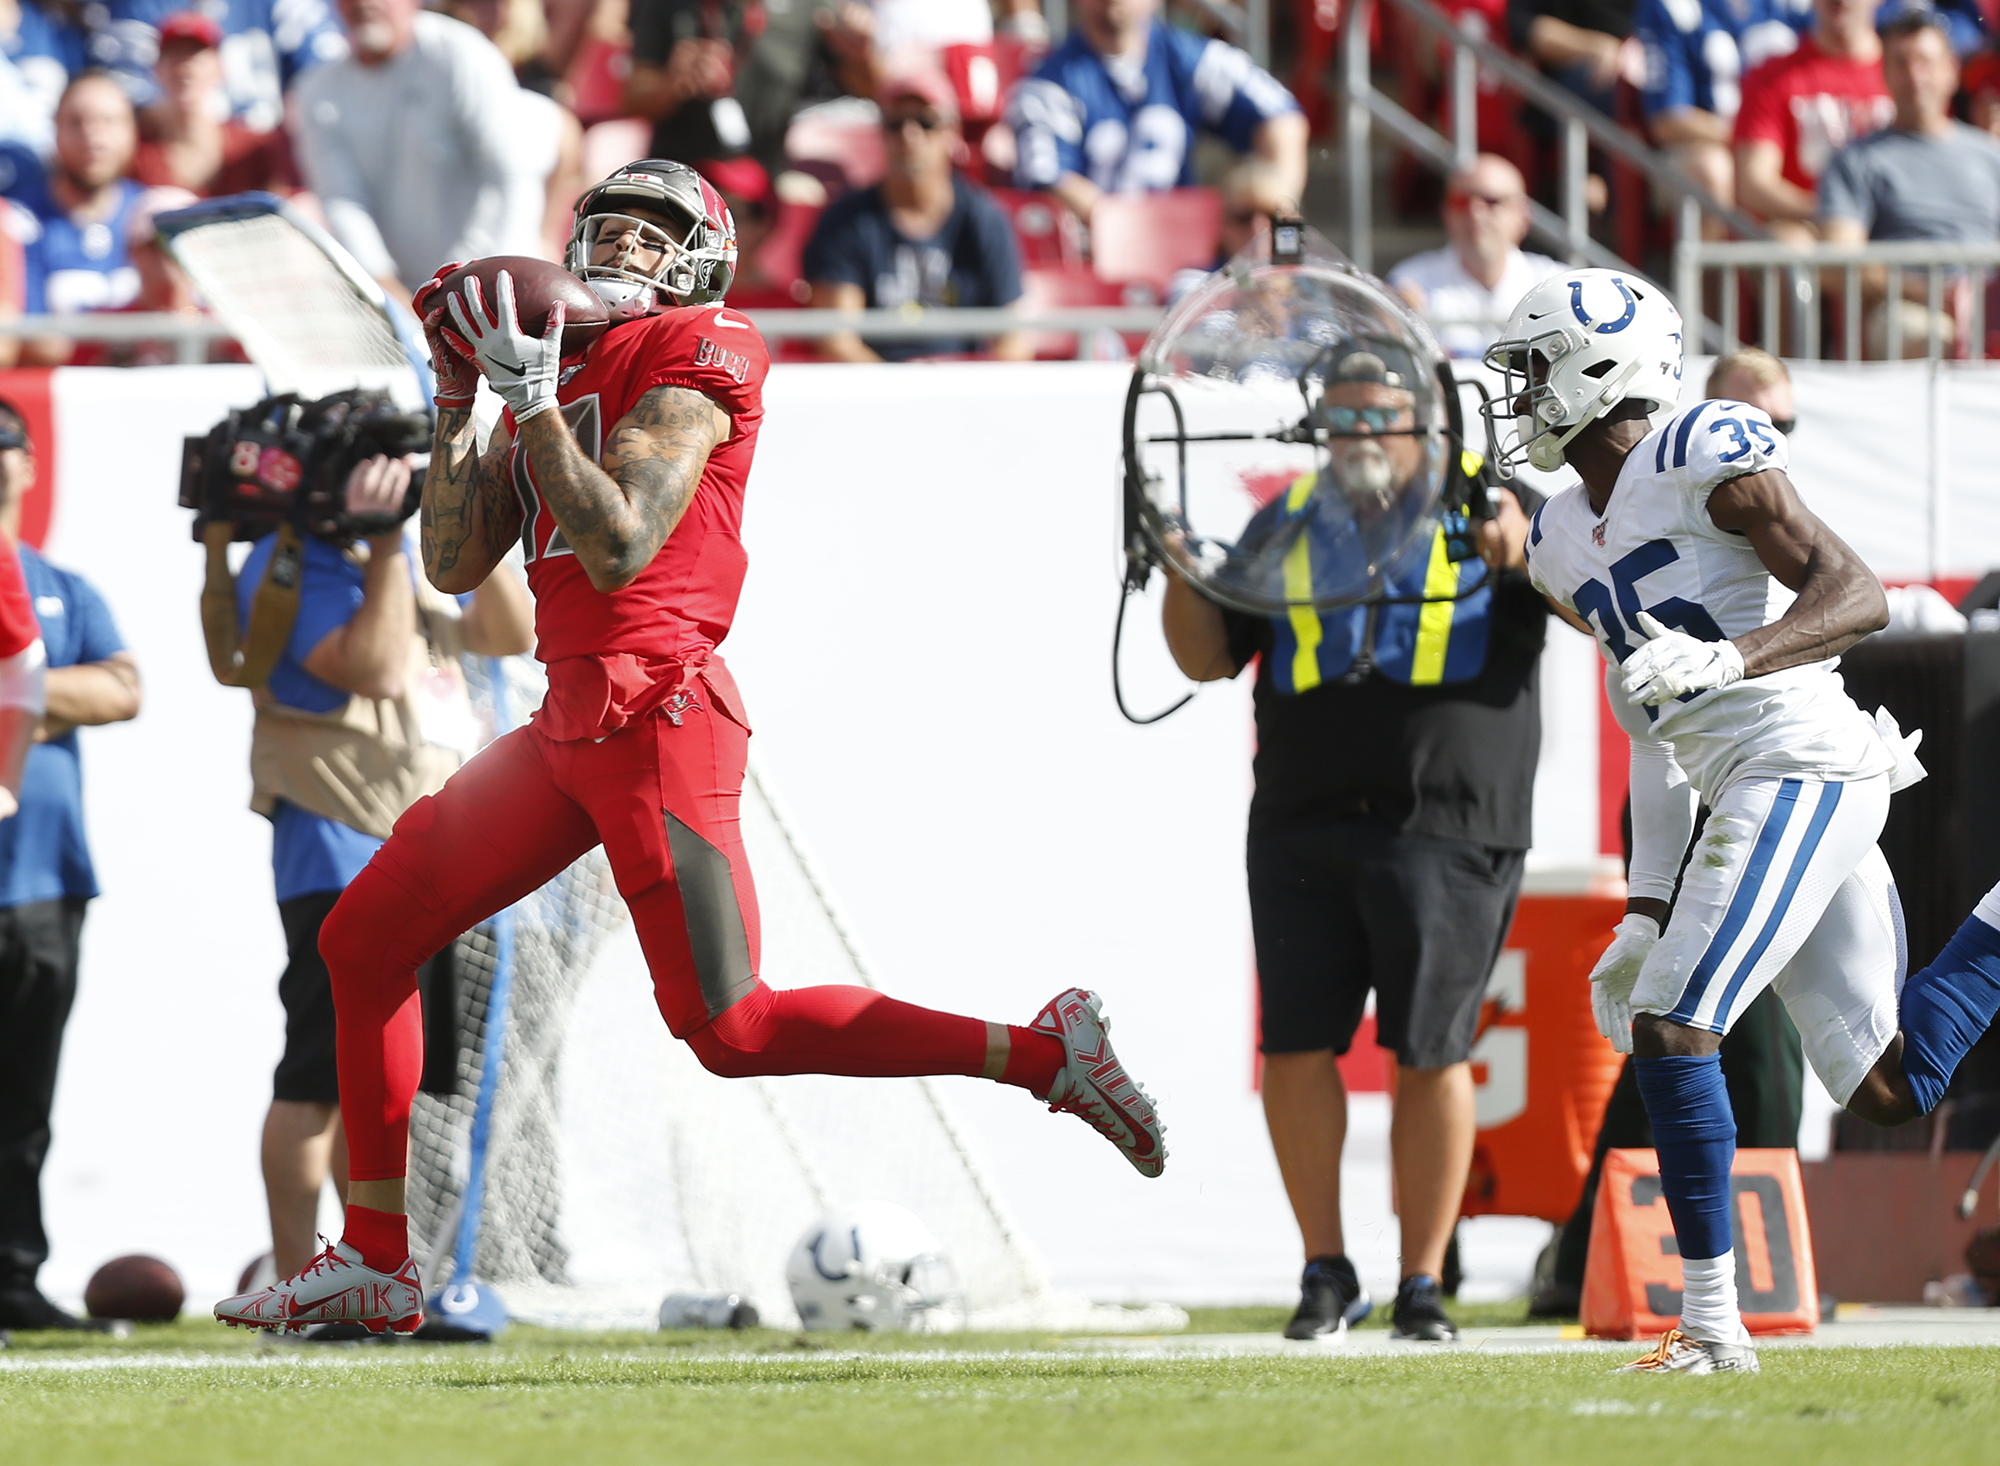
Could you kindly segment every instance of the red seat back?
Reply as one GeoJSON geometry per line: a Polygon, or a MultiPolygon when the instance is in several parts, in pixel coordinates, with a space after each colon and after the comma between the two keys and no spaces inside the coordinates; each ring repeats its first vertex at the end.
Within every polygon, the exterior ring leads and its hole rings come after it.
{"type": "Polygon", "coordinates": [[[1085,260],[1083,227],[1077,217],[1061,200],[1048,193],[997,187],[989,189],[990,196],[1006,211],[1013,226],[1023,270],[1081,267],[1085,260]]]}
{"type": "Polygon", "coordinates": [[[1206,269],[1213,265],[1220,237],[1223,210],[1219,193],[1209,188],[1189,188],[1151,193],[1107,193],[1094,205],[1090,227],[1092,268],[1105,281],[1145,283],[1163,296],[1175,271],[1191,267],[1206,269]]]}

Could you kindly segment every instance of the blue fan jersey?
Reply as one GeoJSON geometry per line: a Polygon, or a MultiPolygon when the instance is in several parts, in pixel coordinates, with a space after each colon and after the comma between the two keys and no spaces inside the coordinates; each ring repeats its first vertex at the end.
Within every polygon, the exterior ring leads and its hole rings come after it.
{"type": "Polygon", "coordinates": [[[88,67],[90,51],[84,31],[72,22],[51,16],[31,0],[22,0],[18,7],[19,25],[14,35],[0,43],[44,115],[52,118],[57,101],[69,78],[88,67]]]}
{"type": "Polygon", "coordinates": [[[1199,130],[1214,133],[1239,153],[1249,152],[1256,129],[1271,118],[1299,109],[1289,90],[1237,48],[1154,22],[1142,66],[1099,57],[1077,30],[1017,88],[1008,110],[1017,145],[1016,183],[1023,188],[1047,188],[1065,174],[1076,174],[1111,192],[1148,192],[1195,184],[1193,142],[1199,130]]]}
{"type": "Polygon", "coordinates": [[[347,55],[345,35],[327,0],[155,0],[109,0],[108,53],[102,61],[120,72],[143,106],[155,91],[153,69],[158,53],[158,24],[169,15],[193,8],[215,20],[225,35],[221,49],[225,89],[234,115],[251,128],[269,131],[283,122],[284,95],[298,75],[321,62],[347,55]]]}
{"type": "Polygon", "coordinates": [[[1690,107],[1732,120],[1739,109],[1741,78],[1757,66],[1795,50],[1801,35],[1812,28],[1812,0],[1639,0],[1633,27],[1646,56],[1646,81],[1640,97],[1647,118],[1690,107]]]}
{"type": "Polygon", "coordinates": [[[129,257],[130,220],[145,189],[128,179],[117,183],[122,197],[109,219],[78,224],[45,194],[9,207],[5,224],[22,245],[25,269],[25,312],[58,313],[120,309],[137,298],[141,283],[129,257]]]}

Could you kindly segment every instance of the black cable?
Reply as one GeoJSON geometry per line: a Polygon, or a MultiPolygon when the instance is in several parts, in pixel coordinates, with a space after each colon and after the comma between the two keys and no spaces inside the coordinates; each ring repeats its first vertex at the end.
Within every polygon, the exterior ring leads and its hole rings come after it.
{"type": "Polygon", "coordinates": [[[1135,716],[1127,706],[1123,696],[1120,669],[1120,649],[1122,642],[1122,628],[1126,610],[1133,589],[1129,584],[1121,585],[1121,594],[1114,629],[1112,667],[1114,696],[1120,713],[1131,723],[1141,726],[1157,723],[1180,709],[1194,698],[1196,692],[1190,691],[1179,700],[1158,713],[1145,717],[1135,716]]]}

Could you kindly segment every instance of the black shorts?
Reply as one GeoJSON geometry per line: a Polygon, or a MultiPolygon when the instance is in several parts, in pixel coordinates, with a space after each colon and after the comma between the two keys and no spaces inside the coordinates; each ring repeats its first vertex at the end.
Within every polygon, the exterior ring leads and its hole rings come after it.
{"type": "Polygon", "coordinates": [[[1252,827],[1248,843],[1249,892],[1261,997],[1261,1048],[1266,1054],[1349,1050],[1370,990],[1376,993],[1377,1042],[1408,1068],[1437,1068],[1466,1060],[1475,1037],[1480,1004],[1508,930],[1520,885],[1524,853],[1455,840],[1399,832],[1366,820],[1296,818],[1252,827]]]}
{"type": "MultiPolygon", "coordinates": [[[[285,1049],[273,1077],[273,1098],[282,1101],[338,1105],[335,1013],[328,970],[318,948],[320,928],[343,893],[337,889],[312,893],[278,903],[289,959],[279,982],[279,995],[286,1014],[285,1049]]],[[[456,943],[450,943],[417,972],[425,1022],[425,1067],[420,1086],[426,1093],[456,1094],[456,1072],[460,1040],[456,1015],[455,964],[456,943]]]]}
{"type": "Polygon", "coordinates": [[[289,958],[278,985],[286,1017],[285,1049],[273,1077],[273,1098],[280,1101],[337,1105],[339,1099],[335,1039],[335,1015],[328,970],[319,950],[319,930],[342,893],[338,889],[311,893],[278,903],[289,958]]]}

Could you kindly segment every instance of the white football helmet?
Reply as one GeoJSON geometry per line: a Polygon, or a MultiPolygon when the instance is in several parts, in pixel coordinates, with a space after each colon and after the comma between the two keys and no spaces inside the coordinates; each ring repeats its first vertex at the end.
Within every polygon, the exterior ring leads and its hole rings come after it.
{"type": "Polygon", "coordinates": [[[1655,412],[1678,406],[1684,357],[1683,320],[1663,290],[1638,276],[1594,267],[1552,275],[1531,289],[1514,309],[1503,335],[1486,353],[1485,365],[1502,373],[1499,393],[1481,411],[1495,431],[1498,471],[1508,476],[1524,462],[1545,473],[1563,465],[1563,449],[1583,428],[1623,401],[1643,401],[1655,412]]]}
{"type": "Polygon", "coordinates": [[[792,1297],[806,1330],[857,1328],[872,1331],[948,1332],[963,1325],[963,1300],[955,1272],[938,1238],[923,1221],[904,1207],[888,1201],[872,1201],[837,1210],[814,1222],[793,1249],[786,1272],[792,1297]]]}

